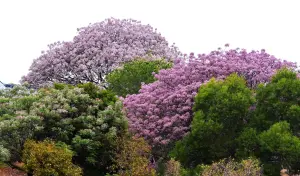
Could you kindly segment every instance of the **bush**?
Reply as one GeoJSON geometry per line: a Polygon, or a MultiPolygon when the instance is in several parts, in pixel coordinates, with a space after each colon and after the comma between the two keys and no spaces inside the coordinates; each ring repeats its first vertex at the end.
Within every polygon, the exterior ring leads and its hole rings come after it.
{"type": "Polygon", "coordinates": [[[10,159],[10,151],[7,149],[3,147],[5,146],[1,145],[0,146],[0,163],[3,162],[11,160],[10,159]]]}
{"type": "Polygon", "coordinates": [[[137,138],[133,137],[131,138],[119,138],[117,143],[119,144],[118,149],[116,154],[115,163],[112,167],[112,171],[113,170],[117,171],[118,174],[123,176],[141,176],[139,175],[148,176],[155,176],[155,170],[151,165],[150,161],[151,147],[141,138],[137,138]]]}
{"type": "Polygon", "coordinates": [[[256,159],[251,159],[243,160],[239,163],[234,161],[235,160],[228,159],[230,160],[222,160],[213,164],[209,166],[204,169],[201,175],[204,176],[225,176],[223,175],[230,176],[262,176],[262,172],[260,167],[259,165],[259,161],[256,159]]]}
{"type": "Polygon", "coordinates": [[[48,140],[40,142],[36,142],[31,140],[27,140],[24,145],[23,156],[23,161],[25,164],[24,166],[27,172],[31,173],[36,176],[78,176],[82,175],[81,168],[77,166],[72,163],[72,159],[73,153],[66,146],[62,145],[59,146],[53,142],[48,140]]]}
{"type": "Polygon", "coordinates": [[[3,120],[18,116],[19,113],[28,114],[30,113],[30,109],[34,101],[36,101],[38,97],[35,95],[37,91],[30,89],[29,89],[23,86],[16,86],[12,89],[8,89],[0,90],[0,121],[3,120]]]}
{"type": "Polygon", "coordinates": [[[180,163],[172,158],[166,163],[165,167],[164,176],[186,176],[184,175],[188,176],[188,172],[183,168],[182,168],[180,163]]]}
{"type": "Polygon", "coordinates": [[[35,138],[35,135],[40,132],[43,128],[41,120],[41,118],[36,116],[23,116],[25,117],[18,118],[14,118],[7,120],[0,121],[0,144],[2,144],[5,148],[9,150],[11,157],[10,156],[10,161],[20,161],[22,149],[23,149],[23,145],[27,139],[30,139],[35,138]]]}

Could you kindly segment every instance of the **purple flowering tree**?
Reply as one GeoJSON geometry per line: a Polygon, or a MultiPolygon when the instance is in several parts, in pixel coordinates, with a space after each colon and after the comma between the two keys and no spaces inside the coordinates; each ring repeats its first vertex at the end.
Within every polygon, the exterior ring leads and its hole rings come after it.
{"type": "Polygon", "coordinates": [[[237,49],[223,50],[219,49],[208,54],[201,54],[196,57],[193,53],[184,60],[178,61],[173,68],[161,71],[155,75],[157,82],[142,86],[138,94],[129,95],[124,100],[124,104],[131,129],[137,136],[141,136],[148,140],[154,146],[158,146],[162,147],[175,141],[182,138],[189,130],[189,126],[192,119],[192,115],[193,99],[196,94],[199,87],[213,77],[219,79],[223,79],[230,74],[235,72],[245,77],[249,86],[254,87],[259,83],[268,81],[270,77],[274,74],[276,70],[285,66],[293,68],[296,68],[296,64],[280,60],[265,52],[265,50],[248,52],[244,49],[237,49]]]}
{"type": "Polygon", "coordinates": [[[170,46],[164,37],[149,25],[142,25],[139,21],[131,20],[122,20],[111,18],[104,21],[97,23],[78,29],[78,35],[74,37],[73,41],[69,42],[59,42],[49,45],[49,49],[38,58],[34,60],[30,68],[30,72],[22,78],[21,82],[27,82],[35,87],[39,87],[45,84],[56,82],[75,84],[87,82],[92,82],[98,84],[105,83],[105,76],[121,63],[132,60],[137,57],[145,57],[150,59],[159,58],[165,58],[167,61],[177,57],[179,53],[177,48],[174,45],[170,46]]]}

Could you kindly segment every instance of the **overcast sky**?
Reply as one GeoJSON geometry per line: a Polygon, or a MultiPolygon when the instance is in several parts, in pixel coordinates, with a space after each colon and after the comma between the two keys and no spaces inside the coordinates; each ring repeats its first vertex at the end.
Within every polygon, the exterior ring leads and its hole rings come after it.
{"type": "Polygon", "coordinates": [[[28,0],[0,0],[0,81],[7,83],[11,82],[16,83],[20,80],[21,76],[27,73],[33,59],[37,58],[43,50],[47,49],[47,45],[56,41],[70,41],[76,34],[76,28],[86,26],[90,23],[98,22],[110,17],[119,18],[132,18],[141,21],[145,24],[149,24],[158,30],[172,44],[174,41],[181,51],[185,53],[193,52],[198,53],[206,53],[219,47],[223,47],[225,43],[230,43],[230,46],[234,48],[238,47],[250,50],[255,49],[255,50],[266,49],[268,53],[274,55],[279,58],[300,63],[300,51],[299,47],[300,37],[300,0],[152,0],[150,1],[138,0],[28,0]]]}

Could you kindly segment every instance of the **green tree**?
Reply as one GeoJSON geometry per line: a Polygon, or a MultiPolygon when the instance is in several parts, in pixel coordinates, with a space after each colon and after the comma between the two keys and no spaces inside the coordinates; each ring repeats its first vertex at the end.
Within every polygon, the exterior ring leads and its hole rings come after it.
{"type": "Polygon", "coordinates": [[[10,103],[10,98],[2,97],[0,97],[0,121],[6,119],[7,119],[14,115],[15,112],[10,103]]]}
{"type": "Polygon", "coordinates": [[[20,161],[21,156],[21,152],[23,148],[23,145],[27,139],[33,139],[36,134],[37,133],[41,131],[43,127],[41,122],[41,118],[36,116],[25,116],[18,118],[14,118],[7,120],[0,121],[0,145],[3,145],[3,147],[9,150],[11,156],[10,159],[12,161],[20,161]]]}
{"type": "Polygon", "coordinates": [[[106,107],[110,105],[112,105],[118,100],[116,96],[116,94],[109,90],[103,89],[101,89],[96,85],[92,83],[86,83],[84,84],[80,84],[76,86],[80,88],[81,88],[85,91],[83,92],[87,94],[93,99],[101,99],[102,104],[100,108],[102,110],[106,107]]]}
{"type": "Polygon", "coordinates": [[[117,98],[115,94],[108,90],[104,90],[91,83],[81,84],[76,86],[56,83],[51,87],[46,87],[33,92],[25,87],[19,87],[9,90],[1,91],[0,104],[0,145],[3,146],[3,158],[7,158],[5,154],[9,151],[10,155],[10,162],[19,161],[25,140],[32,139],[40,141],[49,138],[55,141],[61,141],[71,146],[75,153],[74,160],[79,164],[89,169],[84,170],[95,170],[99,173],[108,171],[108,168],[114,161],[115,152],[118,145],[116,139],[127,135],[127,121],[123,113],[123,107],[121,102],[117,98]]]}
{"type": "Polygon", "coordinates": [[[34,102],[38,100],[37,99],[38,97],[34,95],[30,95],[28,96],[24,96],[13,99],[14,106],[15,110],[24,110],[28,115],[30,112],[30,110],[34,102]]]}
{"type": "Polygon", "coordinates": [[[103,110],[103,109],[109,105],[112,105],[118,100],[116,96],[112,91],[100,88],[100,87],[93,83],[89,82],[90,83],[79,84],[75,86],[69,84],[59,83],[54,83],[53,85],[54,89],[59,90],[70,89],[79,88],[83,89],[82,93],[88,94],[91,99],[100,99],[102,104],[100,105],[99,109],[103,110]]]}
{"type": "Polygon", "coordinates": [[[12,89],[8,89],[0,90],[0,121],[3,120],[9,119],[13,117],[15,117],[21,114],[29,114],[31,106],[32,106],[33,102],[35,102],[38,97],[35,94],[36,91],[29,89],[24,86],[16,86],[12,89]]]}
{"type": "Polygon", "coordinates": [[[99,112],[96,117],[87,116],[89,117],[80,117],[74,120],[83,124],[83,128],[78,131],[72,140],[72,147],[76,153],[76,160],[80,163],[87,167],[94,166],[98,169],[102,171],[109,172],[108,167],[114,163],[115,153],[119,144],[117,138],[128,135],[127,128],[127,121],[122,111],[122,103],[118,101],[113,106],[109,106],[103,111],[99,112]]]}
{"type": "Polygon", "coordinates": [[[239,144],[239,151],[248,151],[248,154],[253,153],[263,161],[265,173],[268,175],[277,175],[280,169],[285,168],[297,173],[300,168],[300,164],[297,160],[299,156],[299,151],[300,121],[300,81],[297,77],[297,73],[286,68],[280,70],[274,75],[269,83],[259,85],[256,92],[256,96],[257,102],[253,117],[250,121],[250,125],[253,130],[246,133],[244,133],[244,137],[239,137],[244,139],[243,142],[239,144]],[[248,141],[244,138],[248,135],[248,141]]]}
{"type": "Polygon", "coordinates": [[[153,82],[156,80],[153,74],[154,73],[158,73],[159,70],[164,69],[171,68],[172,64],[163,60],[153,60],[151,61],[143,59],[139,59],[129,62],[125,63],[122,68],[113,71],[107,76],[108,88],[109,89],[116,93],[117,95],[125,97],[128,94],[133,94],[138,93],[141,87],[142,83],[148,84],[153,82]]]}
{"type": "Polygon", "coordinates": [[[108,167],[112,164],[117,144],[116,139],[125,135],[127,135],[127,121],[123,113],[123,108],[122,104],[111,92],[101,89],[93,84],[89,83],[76,86],[72,86],[61,84],[55,84],[53,88],[40,89],[37,95],[39,99],[33,103],[30,113],[41,117],[44,128],[42,132],[38,134],[37,139],[42,140],[48,138],[57,141],[61,141],[71,146],[75,153],[74,159],[79,164],[85,168],[85,171],[106,172],[108,171],[108,167]]]}
{"type": "Polygon", "coordinates": [[[266,174],[271,175],[277,175],[280,171],[280,169],[286,168],[292,171],[298,171],[300,168],[299,162],[300,152],[300,139],[292,134],[289,123],[282,121],[275,124],[271,126],[269,130],[263,132],[259,135],[261,155],[260,157],[264,167],[266,174]]]}
{"type": "Polygon", "coordinates": [[[295,135],[300,136],[300,81],[296,74],[297,73],[287,69],[279,70],[277,74],[273,76],[271,82],[265,85],[261,84],[258,88],[256,97],[257,101],[255,116],[252,120],[252,123],[255,128],[260,131],[267,130],[272,125],[277,122],[285,120],[290,123],[292,131],[295,135]]]}
{"type": "Polygon", "coordinates": [[[259,156],[260,152],[259,137],[257,131],[253,128],[248,128],[250,127],[246,128],[245,128],[236,140],[237,144],[237,148],[235,156],[240,159],[246,158],[250,156],[259,156]]]}
{"type": "Polygon", "coordinates": [[[30,89],[26,87],[27,85],[25,84],[23,85],[16,85],[11,89],[6,89],[0,90],[0,97],[4,97],[9,98],[19,97],[31,95],[35,93],[36,91],[34,89],[30,89]]]}
{"type": "Polygon", "coordinates": [[[10,151],[7,149],[3,147],[5,146],[1,145],[0,146],[0,164],[3,162],[9,161],[10,159],[10,151]]]}
{"type": "Polygon", "coordinates": [[[73,152],[68,149],[66,145],[58,145],[53,142],[48,140],[40,142],[36,142],[32,140],[27,140],[24,145],[23,155],[22,157],[26,171],[36,176],[79,176],[83,174],[81,168],[73,164],[72,161],[73,152]]]}
{"type": "Polygon", "coordinates": [[[249,108],[254,101],[253,99],[251,90],[247,88],[245,80],[235,74],[232,74],[223,81],[218,81],[214,79],[210,80],[207,84],[200,87],[199,92],[195,98],[195,103],[193,108],[194,114],[193,120],[191,126],[191,132],[183,140],[178,142],[170,155],[174,157],[186,167],[194,167],[199,164],[209,164],[216,160],[217,160],[235,155],[236,145],[236,139],[242,131],[248,119],[248,114],[249,108]]]}

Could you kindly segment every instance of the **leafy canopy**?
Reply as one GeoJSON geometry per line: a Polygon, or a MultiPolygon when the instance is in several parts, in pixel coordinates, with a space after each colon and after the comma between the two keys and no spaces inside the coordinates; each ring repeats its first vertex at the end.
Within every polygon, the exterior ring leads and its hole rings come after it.
{"type": "Polygon", "coordinates": [[[292,134],[290,128],[290,124],[285,121],[280,122],[276,123],[270,127],[267,131],[262,132],[259,136],[261,153],[260,157],[264,166],[265,172],[270,175],[279,173],[280,169],[286,168],[292,171],[299,171],[300,167],[298,160],[300,156],[300,139],[292,134]]]}
{"type": "Polygon", "coordinates": [[[66,145],[60,145],[48,140],[40,142],[36,142],[31,140],[27,140],[24,145],[23,155],[22,158],[25,165],[24,166],[27,172],[31,173],[36,176],[81,176],[82,172],[81,168],[77,166],[72,163],[72,158],[73,154],[71,150],[68,149],[66,145]]]}
{"type": "Polygon", "coordinates": [[[64,85],[65,84],[55,84],[53,88],[49,88],[41,89],[38,94],[41,98],[32,105],[31,109],[31,113],[37,115],[43,119],[42,123],[44,127],[43,131],[37,136],[40,139],[45,139],[49,138],[57,141],[61,141],[71,146],[75,153],[75,161],[83,166],[95,168],[101,171],[106,171],[108,167],[112,164],[114,156],[114,151],[117,145],[116,140],[117,138],[127,134],[127,122],[122,110],[122,103],[116,99],[115,95],[106,90],[102,90],[91,83],[78,85],[77,87],[64,85]]]}
{"type": "Polygon", "coordinates": [[[288,69],[282,69],[274,76],[269,84],[265,85],[260,85],[257,90],[257,94],[256,97],[257,101],[256,110],[256,115],[254,119],[253,118],[253,123],[259,123],[260,125],[259,130],[265,130],[269,128],[273,124],[280,121],[285,120],[290,124],[294,134],[299,136],[300,128],[300,81],[296,73],[288,69]]]}
{"type": "Polygon", "coordinates": [[[63,142],[71,146],[74,153],[74,161],[88,170],[95,170],[99,173],[108,171],[109,166],[113,164],[118,144],[116,139],[125,135],[127,136],[127,121],[123,113],[123,105],[111,91],[101,89],[97,86],[91,83],[82,84],[75,86],[58,83],[50,87],[40,89],[36,92],[29,93],[25,91],[15,91],[14,89],[4,92],[0,104],[6,108],[4,114],[0,116],[0,146],[3,146],[3,159],[7,160],[10,155],[9,162],[20,161],[24,143],[27,139],[31,139],[39,141],[46,139],[63,142]]]}
{"type": "Polygon", "coordinates": [[[237,138],[245,125],[245,121],[247,121],[247,115],[250,107],[254,101],[250,90],[246,85],[245,80],[236,74],[232,74],[223,81],[219,81],[212,79],[206,84],[200,87],[199,91],[195,99],[195,103],[193,108],[194,114],[193,120],[191,126],[191,132],[183,140],[178,142],[170,155],[174,157],[182,163],[185,167],[195,166],[202,163],[209,164],[216,160],[229,157],[234,155],[236,145],[235,138],[237,138]]]}
{"type": "Polygon", "coordinates": [[[41,117],[28,115],[29,116],[22,116],[17,118],[13,118],[6,120],[0,121],[0,147],[2,144],[5,149],[9,150],[10,154],[10,161],[19,161],[21,157],[21,152],[23,149],[23,145],[27,139],[31,139],[35,138],[35,135],[40,132],[43,128],[41,117]]]}
{"type": "Polygon", "coordinates": [[[117,69],[112,72],[107,76],[108,88],[109,89],[116,93],[117,95],[125,97],[129,94],[136,94],[140,90],[142,83],[146,84],[154,82],[156,80],[153,74],[158,72],[160,70],[169,68],[173,65],[161,59],[160,60],[156,60],[150,61],[144,59],[140,59],[129,62],[125,63],[122,68],[118,69],[117,69]]]}
{"type": "MultiPolygon", "coordinates": [[[[250,157],[258,158],[261,161],[265,175],[277,175],[281,169],[287,169],[292,173],[298,173],[300,168],[299,159],[300,144],[298,123],[292,123],[298,121],[300,117],[298,111],[300,94],[296,93],[299,89],[299,79],[294,71],[287,69],[282,69],[275,75],[269,83],[260,85],[255,92],[248,89],[238,76],[234,74],[226,78],[225,81],[217,81],[213,79],[205,85],[201,86],[194,102],[194,115],[191,127],[191,132],[176,144],[175,148],[171,151],[170,155],[181,162],[182,165],[189,169],[195,170],[200,165],[210,164],[215,161],[224,158],[233,157],[240,160],[250,157]],[[257,101],[253,101],[256,96],[257,101]]],[[[222,170],[215,170],[222,175],[222,170]]],[[[220,166],[216,165],[216,169],[220,166]]]]}

